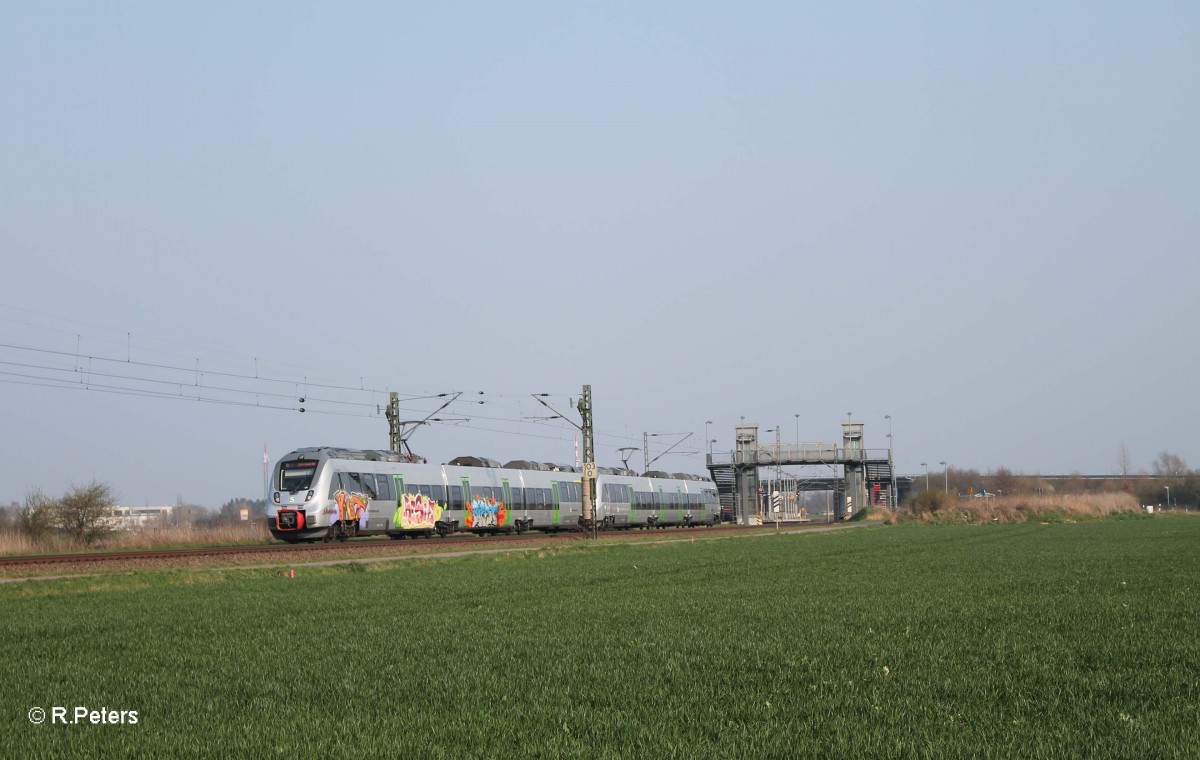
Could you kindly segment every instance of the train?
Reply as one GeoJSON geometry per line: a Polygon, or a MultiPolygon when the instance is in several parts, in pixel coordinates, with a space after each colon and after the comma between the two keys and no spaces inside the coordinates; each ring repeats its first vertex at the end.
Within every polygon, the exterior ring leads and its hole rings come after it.
{"type": "Polygon", "coordinates": [[[621,529],[713,525],[722,519],[716,484],[707,477],[657,471],[639,474],[627,469],[597,468],[594,526],[583,524],[582,476],[577,467],[518,460],[504,464],[482,457],[459,457],[439,466],[398,452],[327,447],[298,448],[282,457],[273,468],[266,520],[273,537],[290,543],[341,540],[356,536],[387,536],[394,539],[460,533],[491,534],[538,530],[548,532],[588,528],[621,529]]]}

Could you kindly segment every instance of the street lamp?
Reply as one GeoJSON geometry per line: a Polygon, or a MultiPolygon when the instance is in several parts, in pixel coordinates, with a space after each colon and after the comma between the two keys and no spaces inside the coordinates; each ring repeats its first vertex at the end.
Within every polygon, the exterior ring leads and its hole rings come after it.
{"type": "Polygon", "coordinates": [[[929,477],[928,464],[922,461],[921,466],[925,467],[925,479],[926,491],[930,490],[929,489],[929,477]]]}
{"type": "Polygon", "coordinates": [[[711,457],[713,449],[713,444],[717,443],[717,439],[712,439],[710,440],[709,441],[709,453],[710,457],[711,457]]]}
{"type": "Polygon", "coordinates": [[[1169,509],[1171,504],[1170,497],[1170,486],[1165,486],[1166,491],[1166,495],[1167,507],[1169,509]]]}
{"type": "MultiPolygon", "coordinates": [[[[710,439],[710,427],[714,422],[711,420],[707,420],[705,424],[706,424],[706,440],[710,439]]],[[[712,453],[711,445],[710,444],[709,452],[710,457],[712,453]]]]}
{"type": "Polygon", "coordinates": [[[799,424],[798,420],[800,415],[797,413],[794,414],[796,429],[796,443],[798,446],[799,442],[799,424]]]}
{"type": "Polygon", "coordinates": [[[944,490],[948,495],[948,466],[946,461],[942,461],[939,463],[944,469],[944,490]]]}

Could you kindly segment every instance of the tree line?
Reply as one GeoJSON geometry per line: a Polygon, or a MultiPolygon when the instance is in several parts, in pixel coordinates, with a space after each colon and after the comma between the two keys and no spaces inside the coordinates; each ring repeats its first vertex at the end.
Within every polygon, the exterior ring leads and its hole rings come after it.
{"type": "MultiPolygon", "coordinates": [[[[54,535],[62,535],[81,545],[94,546],[117,530],[113,509],[118,505],[112,487],[105,482],[94,481],[86,485],[73,486],[60,497],[51,497],[39,488],[30,489],[22,503],[13,502],[7,507],[0,507],[0,533],[18,534],[39,543],[54,535]]],[[[156,519],[145,527],[193,526],[200,528],[217,527],[242,523],[241,510],[247,510],[247,522],[261,522],[265,517],[265,499],[232,498],[215,511],[200,506],[185,504],[181,497],[170,514],[156,519]]]]}
{"type": "Polygon", "coordinates": [[[1118,470],[1109,479],[1089,479],[1078,473],[1062,478],[1020,474],[1001,466],[985,473],[975,469],[949,467],[944,470],[930,471],[927,480],[924,474],[917,476],[911,496],[915,498],[926,491],[945,492],[952,496],[972,496],[976,494],[1007,495],[1061,494],[1074,495],[1120,491],[1134,495],[1141,504],[1166,506],[1169,500],[1172,507],[1200,509],[1200,469],[1190,469],[1183,458],[1171,452],[1161,452],[1152,464],[1149,472],[1134,472],[1128,462],[1128,454],[1123,445],[1118,470]]]}

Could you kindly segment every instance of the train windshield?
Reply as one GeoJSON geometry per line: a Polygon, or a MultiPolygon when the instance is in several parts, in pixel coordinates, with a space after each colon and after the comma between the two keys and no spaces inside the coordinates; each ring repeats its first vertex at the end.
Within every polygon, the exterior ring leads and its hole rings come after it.
{"type": "Polygon", "coordinates": [[[282,462],[280,466],[280,477],[279,490],[294,492],[311,488],[317,465],[317,461],[305,460],[282,462]]]}

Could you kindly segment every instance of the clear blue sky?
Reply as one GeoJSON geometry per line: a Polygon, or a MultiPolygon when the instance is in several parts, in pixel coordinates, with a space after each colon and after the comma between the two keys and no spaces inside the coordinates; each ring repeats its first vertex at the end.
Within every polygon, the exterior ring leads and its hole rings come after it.
{"type": "MultiPolygon", "coordinates": [[[[1197,467],[1200,202],[1200,3],[938,3],[189,3],[145,4],[10,2],[0,32],[0,238],[5,286],[0,294],[0,504],[97,478],[110,482],[125,503],[205,503],[261,494],[261,458],[311,444],[385,448],[384,394],[314,387],[319,383],[412,394],[469,391],[450,411],[472,421],[422,429],[413,445],[433,462],[463,454],[570,461],[571,431],[524,418],[546,415],[528,394],[548,391],[563,411],[585,382],[594,387],[600,463],[616,464],[618,446],[641,446],[641,432],[694,432],[683,448],[703,451],[706,425],[726,450],[739,418],[781,428],[786,439],[836,440],[847,411],[866,424],[868,446],[886,446],[884,415],[892,415],[899,470],[915,474],[923,461],[1043,473],[1115,471],[1122,441],[1139,469],[1167,449],[1197,467]],[[162,390],[288,408],[304,393],[309,413],[87,390],[97,385],[162,390]],[[190,392],[180,374],[151,364],[195,369],[190,392]]],[[[666,469],[704,472],[701,455],[664,458],[666,469]]],[[[437,404],[414,400],[405,413],[420,417],[437,404]]]]}

